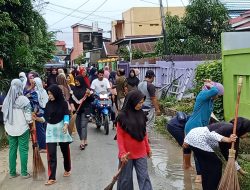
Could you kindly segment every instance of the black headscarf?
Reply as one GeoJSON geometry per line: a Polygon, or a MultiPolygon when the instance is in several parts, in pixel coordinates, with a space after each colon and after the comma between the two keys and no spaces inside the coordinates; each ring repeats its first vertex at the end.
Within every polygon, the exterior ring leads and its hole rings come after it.
{"type": "Polygon", "coordinates": [[[134,90],[134,91],[129,92],[126,97],[125,100],[122,110],[120,111],[118,115],[117,120],[120,124],[121,128],[125,130],[130,136],[138,141],[143,141],[144,138],[146,134],[146,123],[147,119],[146,116],[142,110],[135,110],[135,106],[143,99],[145,99],[145,95],[143,94],[138,90],[134,90]]]}
{"type": "Polygon", "coordinates": [[[53,84],[48,89],[48,91],[52,93],[55,99],[54,101],[49,100],[47,104],[46,104],[44,116],[46,121],[51,124],[56,124],[62,121],[64,117],[64,115],[68,115],[69,113],[67,102],[65,100],[62,91],[57,85],[53,84]]]}
{"type": "Polygon", "coordinates": [[[75,97],[79,100],[84,97],[87,87],[87,86],[85,82],[84,77],[80,75],[76,76],[75,80],[79,81],[80,85],[78,86],[74,85],[76,86],[73,88],[73,93],[75,97]]]}
{"type": "Polygon", "coordinates": [[[132,69],[129,74],[129,77],[127,78],[127,82],[130,86],[135,87],[133,86],[138,86],[139,82],[139,80],[136,76],[135,71],[132,69]],[[134,75],[132,78],[130,75],[131,72],[135,73],[134,74],[134,75]]]}

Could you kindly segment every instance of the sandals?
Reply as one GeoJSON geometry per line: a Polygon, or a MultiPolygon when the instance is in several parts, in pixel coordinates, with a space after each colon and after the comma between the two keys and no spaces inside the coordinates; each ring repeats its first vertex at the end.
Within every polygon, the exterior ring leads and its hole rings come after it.
{"type": "Polygon", "coordinates": [[[63,175],[63,177],[69,177],[71,174],[70,170],[69,172],[65,171],[63,175]]]}
{"type": "Polygon", "coordinates": [[[80,150],[84,150],[85,149],[85,145],[83,144],[80,145],[80,150]]]}
{"type": "Polygon", "coordinates": [[[47,185],[52,185],[57,182],[56,181],[56,180],[49,180],[44,184],[47,185]]]}

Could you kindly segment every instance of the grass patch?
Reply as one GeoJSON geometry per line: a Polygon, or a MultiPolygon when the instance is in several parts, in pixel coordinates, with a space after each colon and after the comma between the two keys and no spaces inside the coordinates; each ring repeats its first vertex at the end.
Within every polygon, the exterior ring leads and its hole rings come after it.
{"type": "Polygon", "coordinates": [[[5,147],[6,147],[7,144],[8,146],[8,139],[4,129],[4,126],[2,125],[0,125],[0,149],[1,149],[5,147]]]}
{"type": "Polygon", "coordinates": [[[244,176],[240,175],[238,175],[239,177],[240,186],[241,190],[249,190],[250,188],[250,162],[246,160],[240,159],[239,160],[240,166],[246,171],[249,173],[244,176]]]}

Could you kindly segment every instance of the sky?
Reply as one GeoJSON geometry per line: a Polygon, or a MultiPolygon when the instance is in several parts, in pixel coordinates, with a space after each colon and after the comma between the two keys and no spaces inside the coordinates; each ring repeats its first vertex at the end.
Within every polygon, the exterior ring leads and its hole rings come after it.
{"type": "MultiPolygon", "coordinates": [[[[48,30],[56,32],[57,34],[56,36],[57,40],[62,40],[66,42],[67,47],[73,47],[73,36],[71,26],[76,23],[79,23],[91,26],[93,22],[98,21],[98,27],[104,29],[104,37],[110,37],[109,31],[111,30],[111,20],[117,20],[122,19],[122,12],[123,12],[133,7],[159,7],[159,0],[46,0],[40,0],[40,4],[38,3],[34,5],[35,9],[36,9],[42,14],[46,21],[48,26],[48,30]]],[[[185,6],[188,4],[188,0],[162,0],[163,6],[185,6]]]]}

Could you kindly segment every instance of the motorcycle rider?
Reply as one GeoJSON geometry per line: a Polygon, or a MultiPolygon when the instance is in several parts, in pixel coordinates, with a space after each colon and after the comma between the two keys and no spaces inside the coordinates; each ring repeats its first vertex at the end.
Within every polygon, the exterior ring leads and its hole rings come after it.
{"type": "Polygon", "coordinates": [[[104,70],[98,70],[98,78],[94,80],[93,81],[90,88],[96,93],[98,94],[102,92],[111,93],[111,87],[109,82],[108,79],[104,78],[104,70]]]}

